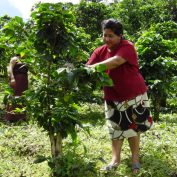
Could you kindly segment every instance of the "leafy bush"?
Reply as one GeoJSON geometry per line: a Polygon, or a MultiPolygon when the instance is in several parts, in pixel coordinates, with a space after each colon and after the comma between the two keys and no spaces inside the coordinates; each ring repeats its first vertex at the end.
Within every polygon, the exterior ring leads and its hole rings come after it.
{"type": "MultiPolygon", "coordinates": [[[[176,24],[172,22],[167,22],[169,23],[162,23],[155,25],[152,26],[148,31],[144,32],[140,38],[138,40],[136,44],[140,60],[141,71],[149,87],[150,95],[152,100],[154,111],[154,116],[155,120],[158,120],[159,116],[160,108],[165,100],[166,103],[166,99],[170,96],[169,93],[172,92],[173,88],[171,88],[171,87],[175,81],[174,78],[176,74],[177,61],[176,60],[175,55],[176,57],[176,53],[174,50],[174,46],[176,46],[177,41],[172,38],[168,39],[168,36],[174,36],[176,33],[176,24]],[[173,29],[169,28],[171,27],[175,27],[173,29]]],[[[175,95],[175,92],[171,93],[175,95]]],[[[166,104],[163,105],[166,106],[166,104]]]]}

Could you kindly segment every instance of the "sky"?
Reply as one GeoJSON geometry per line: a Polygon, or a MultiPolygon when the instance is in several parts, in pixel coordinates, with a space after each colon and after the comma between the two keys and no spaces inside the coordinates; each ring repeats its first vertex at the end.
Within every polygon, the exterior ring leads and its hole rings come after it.
{"type": "Polygon", "coordinates": [[[33,5],[38,2],[40,1],[43,2],[49,2],[53,3],[62,2],[72,2],[73,4],[78,3],[81,1],[79,0],[0,0],[0,17],[7,14],[8,15],[12,17],[16,16],[20,16],[21,17],[25,20],[27,20],[30,16],[30,11],[33,5]]]}

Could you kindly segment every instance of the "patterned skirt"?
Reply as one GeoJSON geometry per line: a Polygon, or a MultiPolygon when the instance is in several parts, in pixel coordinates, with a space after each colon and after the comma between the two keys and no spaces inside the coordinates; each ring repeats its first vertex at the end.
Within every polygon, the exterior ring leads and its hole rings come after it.
{"type": "Polygon", "coordinates": [[[118,139],[129,138],[135,136],[140,132],[144,132],[151,128],[153,121],[151,115],[150,117],[149,102],[147,94],[148,93],[143,93],[145,94],[140,95],[133,99],[126,101],[121,102],[109,101],[105,101],[105,115],[107,122],[110,138],[111,139],[118,139]]]}

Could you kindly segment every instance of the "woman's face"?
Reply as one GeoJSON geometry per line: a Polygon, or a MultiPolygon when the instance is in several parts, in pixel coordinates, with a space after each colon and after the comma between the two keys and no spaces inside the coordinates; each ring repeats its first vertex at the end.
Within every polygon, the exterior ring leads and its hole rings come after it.
{"type": "Polygon", "coordinates": [[[103,40],[110,50],[112,50],[119,44],[121,39],[121,35],[119,36],[114,33],[111,29],[104,29],[103,32],[103,40]]]}

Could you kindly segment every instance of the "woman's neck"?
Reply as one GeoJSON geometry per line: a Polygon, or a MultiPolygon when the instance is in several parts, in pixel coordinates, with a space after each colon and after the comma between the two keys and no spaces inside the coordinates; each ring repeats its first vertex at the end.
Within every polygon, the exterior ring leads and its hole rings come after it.
{"type": "Polygon", "coordinates": [[[115,45],[113,46],[115,47],[108,48],[108,52],[111,52],[115,50],[115,48],[116,50],[119,45],[120,45],[121,41],[115,45]]]}

